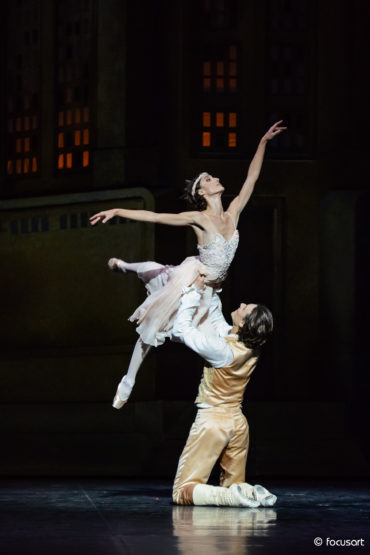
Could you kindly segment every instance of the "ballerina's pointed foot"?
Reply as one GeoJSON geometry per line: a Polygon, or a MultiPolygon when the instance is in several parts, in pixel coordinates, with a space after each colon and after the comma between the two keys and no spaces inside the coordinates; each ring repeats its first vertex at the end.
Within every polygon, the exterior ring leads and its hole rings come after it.
{"type": "Polygon", "coordinates": [[[117,409],[121,409],[127,402],[129,398],[134,384],[125,376],[124,377],[118,386],[117,390],[112,403],[113,408],[117,409]]]}
{"type": "Polygon", "coordinates": [[[123,399],[122,400],[119,394],[119,390],[118,387],[112,403],[113,408],[117,409],[121,409],[127,401],[128,399],[129,398],[123,399]]]}
{"type": "Polygon", "coordinates": [[[110,258],[108,262],[108,266],[111,270],[116,271],[122,271],[120,272],[126,273],[127,270],[125,266],[125,262],[123,260],[116,258],[110,258]]]}

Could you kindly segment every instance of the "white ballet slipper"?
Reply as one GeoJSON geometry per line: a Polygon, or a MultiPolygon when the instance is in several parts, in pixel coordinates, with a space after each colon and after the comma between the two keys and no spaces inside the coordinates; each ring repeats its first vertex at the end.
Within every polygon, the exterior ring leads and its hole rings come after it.
{"type": "Polygon", "coordinates": [[[193,504],[196,505],[243,507],[254,508],[260,505],[259,501],[244,496],[241,489],[238,484],[233,484],[228,488],[224,487],[212,486],[204,484],[197,484],[193,491],[193,504]]]}
{"type": "Polygon", "coordinates": [[[261,485],[257,484],[253,486],[253,488],[255,493],[254,497],[259,501],[263,507],[269,507],[274,505],[277,499],[277,497],[261,485]]]}
{"type": "Polygon", "coordinates": [[[237,485],[239,485],[244,496],[254,499],[260,502],[261,506],[268,507],[274,505],[277,499],[277,497],[270,492],[265,488],[258,484],[254,486],[248,483],[241,483],[237,485]]]}
{"type": "Polygon", "coordinates": [[[116,258],[110,258],[108,262],[108,266],[111,270],[116,271],[120,271],[124,273],[128,272],[127,271],[123,260],[116,258]]]}
{"type": "Polygon", "coordinates": [[[253,499],[257,500],[256,494],[254,489],[253,485],[250,484],[245,482],[246,483],[239,483],[238,485],[240,486],[242,493],[243,496],[253,499]]]}
{"type": "Polygon", "coordinates": [[[126,375],[125,375],[118,386],[116,393],[113,400],[112,406],[117,409],[122,408],[127,401],[131,394],[134,383],[129,380],[126,375]]]}

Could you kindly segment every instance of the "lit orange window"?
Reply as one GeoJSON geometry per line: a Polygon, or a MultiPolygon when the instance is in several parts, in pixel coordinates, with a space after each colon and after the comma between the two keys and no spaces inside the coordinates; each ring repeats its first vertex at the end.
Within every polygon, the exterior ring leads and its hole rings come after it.
{"type": "Polygon", "coordinates": [[[30,160],[29,158],[25,158],[23,162],[23,169],[24,173],[29,173],[30,167],[30,160]]]}
{"type": "Polygon", "coordinates": [[[205,147],[210,147],[211,145],[211,133],[209,132],[203,132],[202,135],[202,146],[205,147]]]}
{"type": "Polygon", "coordinates": [[[224,74],[224,62],[220,61],[218,61],[216,65],[216,71],[218,76],[223,76],[224,74]]]}
{"type": "Polygon", "coordinates": [[[232,77],[229,81],[229,84],[230,90],[236,90],[237,88],[237,79],[233,78],[232,77]]]}
{"type": "Polygon", "coordinates": [[[207,77],[203,79],[203,86],[204,90],[209,90],[211,87],[211,79],[207,77]]]}
{"type": "Polygon", "coordinates": [[[61,110],[58,114],[58,124],[59,126],[63,126],[64,124],[64,112],[62,111],[61,110]]]}
{"type": "Polygon", "coordinates": [[[209,112],[203,112],[203,127],[210,127],[211,125],[211,113],[209,112]]]}
{"type": "Polygon", "coordinates": [[[18,153],[22,152],[22,138],[21,140],[20,138],[16,140],[16,152],[18,153]]]}
{"type": "Polygon", "coordinates": [[[223,127],[224,125],[224,113],[222,112],[217,112],[216,115],[216,127],[223,127]]]}
{"type": "Polygon", "coordinates": [[[37,159],[38,158],[34,157],[32,159],[32,172],[36,172],[37,170],[37,159]]]}
{"type": "Polygon", "coordinates": [[[229,113],[229,127],[236,127],[237,125],[237,114],[232,112],[233,113],[229,113]]]}
{"type": "Polygon", "coordinates": [[[222,78],[217,78],[216,81],[216,86],[217,90],[223,90],[224,88],[224,79],[222,78]]]}
{"type": "Polygon", "coordinates": [[[30,150],[30,137],[25,137],[24,140],[24,152],[29,152],[30,150]]]}
{"type": "Polygon", "coordinates": [[[18,159],[16,161],[16,173],[19,174],[22,172],[22,160],[18,159]]]}
{"type": "Polygon", "coordinates": [[[13,162],[10,160],[8,160],[7,163],[7,174],[10,175],[13,173],[13,162]]]}
{"type": "Polygon", "coordinates": [[[16,131],[21,131],[22,129],[22,121],[20,117],[17,117],[16,120],[16,131]]]}
{"type": "Polygon", "coordinates": [[[68,10],[58,9],[57,28],[55,34],[56,62],[56,77],[59,81],[57,85],[59,91],[55,116],[60,110],[64,115],[64,119],[58,120],[59,126],[56,132],[64,132],[64,141],[60,145],[54,160],[54,164],[58,173],[71,173],[82,169],[88,171],[90,163],[88,150],[94,137],[90,133],[90,89],[92,84],[90,78],[91,67],[93,63],[93,29],[92,24],[94,11],[93,4],[90,0],[85,0],[81,2],[70,2],[68,10]]]}
{"type": "Polygon", "coordinates": [[[74,142],[75,146],[79,146],[81,143],[81,131],[79,130],[75,130],[74,137],[74,142]]]}
{"type": "Polygon", "coordinates": [[[236,147],[237,145],[237,140],[236,133],[229,133],[228,136],[228,146],[232,148],[236,147]]]}
{"type": "Polygon", "coordinates": [[[203,64],[203,75],[208,76],[212,75],[211,74],[211,62],[209,61],[205,61],[203,64]]]}
{"type": "Polygon", "coordinates": [[[64,133],[58,133],[58,148],[64,148],[64,133]]]}
{"type": "Polygon", "coordinates": [[[25,131],[29,131],[30,129],[30,118],[29,116],[25,116],[24,121],[24,129],[25,131]]]}

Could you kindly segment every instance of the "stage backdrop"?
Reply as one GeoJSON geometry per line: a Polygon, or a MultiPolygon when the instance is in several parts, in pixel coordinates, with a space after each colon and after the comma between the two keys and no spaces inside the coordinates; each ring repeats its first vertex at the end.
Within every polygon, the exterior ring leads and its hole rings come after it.
{"type": "MultiPolygon", "coordinates": [[[[118,207],[154,209],[153,197],[146,189],[120,190],[3,201],[1,205],[2,302],[0,435],[2,443],[1,475],[101,475],[173,477],[179,456],[195,413],[194,400],[202,369],[201,359],[182,345],[168,343],[150,353],[140,371],[130,402],[120,411],[112,410],[111,403],[118,381],[125,372],[136,337],[135,326],[126,319],[145,298],[145,288],[136,276],[108,271],[107,262],[112,255],[129,261],[155,259],[160,262],[176,264],[195,251],[193,232],[177,227],[154,226],[117,219],[91,228],[88,216],[103,209],[118,207]]],[[[289,294],[284,277],[284,223],[285,200],[278,196],[254,196],[239,224],[241,243],[221,294],[226,316],[241,300],[262,302],[272,308],[277,332],[266,348],[246,393],[244,409],[251,427],[251,445],[247,467],[248,476],[325,476],[368,475],[368,464],[364,456],[364,437],[355,422],[363,420],[351,401],[357,381],[346,376],[347,363],[342,354],[351,338],[341,324],[348,321],[347,314],[356,314],[354,299],[333,287],[345,256],[349,268],[355,268],[356,255],[350,230],[355,229],[356,213],[347,202],[338,204],[337,195],[328,197],[321,210],[323,255],[321,264],[322,282],[327,288],[321,303],[330,322],[324,328],[334,330],[321,349],[328,357],[322,362],[315,355],[318,351],[303,317],[295,325],[306,326],[308,335],[296,346],[290,338],[283,300],[289,294]],[[318,389],[312,396],[307,386],[316,384],[315,371],[325,376],[323,364],[336,366],[336,397],[325,400],[318,389]],[[332,213],[343,212],[348,215],[343,222],[341,248],[333,251],[332,213]],[[288,397],[286,391],[295,374],[306,384],[307,398],[288,397]],[[348,399],[343,401],[341,393],[344,378],[347,385],[348,399]],[[290,368],[298,353],[300,362],[291,374],[290,368]],[[301,346],[311,338],[309,349],[302,351],[301,346]],[[337,336],[341,338],[340,349],[334,349],[337,336]]],[[[162,197],[156,204],[156,211],[173,211],[174,199],[169,196],[168,207],[162,197]]],[[[353,363],[363,377],[365,365],[356,367],[356,356],[353,363]]],[[[351,273],[340,278],[350,286],[351,273]]],[[[308,279],[300,282],[301,289],[310,286],[308,279]]]]}

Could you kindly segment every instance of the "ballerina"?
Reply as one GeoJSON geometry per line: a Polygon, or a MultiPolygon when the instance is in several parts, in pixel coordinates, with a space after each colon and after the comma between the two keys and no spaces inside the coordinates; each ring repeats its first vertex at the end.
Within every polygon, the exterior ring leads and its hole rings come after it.
{"type": "Polygon", "coordinates": [[[113,270],[134,272],[144,281],[148,295],[146,299],[128,319],[139,323],[136,330],[140,337],[136,343],[127,372],[118,385],[112,407],[119,409],[127,402],[133,388],[138,370],[151,347],[163,344],[166,338],[171,338],[173,321],[180,303],[183,288],[192,284],[199,275],[203,275],[205,280],[205,290],[202,297],[202,301],[194,316],[194,326],[202,326],[204,331],[212,325],[211,306],[215,306],[214,296],[227,275],[227,271],[234,257],[239,241],[237,226],[240,215],[250,198],[262,167],[267,142],[285,130],[281,119],[267,131],[260,141],[256,152],[249,166],[247,177],[239,193],[224,211],[221,199],[224,188],[220,180],[207,172],[203,172],[186,184],[185,197],[194,206],[195,210],[174,214],[163,214],[145,210],[113,209],[99,212],[90,218],[90,224],[105,223],[115,216],[133,220],[177,226],[192,226],[197,238],[199,255],[188,257],[178,266],[164,266],[155,262],[129,263],[117,258],[111,258],[107,264],[113,270]]]}

